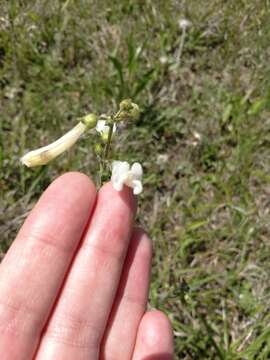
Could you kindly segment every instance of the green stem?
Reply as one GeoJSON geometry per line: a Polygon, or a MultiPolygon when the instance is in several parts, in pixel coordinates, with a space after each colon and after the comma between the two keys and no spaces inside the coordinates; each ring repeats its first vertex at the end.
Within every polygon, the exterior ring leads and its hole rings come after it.
{"type": "Polygon", "coordinates": [[[108,139],[106,144],[104,156],[104,160],[107,160],[108,158],[110,148],[113,132],[113,125],[115,124],[110,124],[109,127],[108,139]]]}
{"type": "Polygon", "coordinates": [[[101,158],[99,158],[99,171],[98,176],[99,174],[98,179],[98,183],[97,185],[99,189],[102,185],[103,168],[103,159],[101,158]]]}
{"type": "Polygon", "coordinates": [[[105,147],[105,149],[102,155],[99,160],[99,182],[98,186],[101,187],[103,180],[104,173],[106,169],[106,164],[107,166],[106,159],[107,161],[109,156],[110,146],[112,141],[113,129],[113,125],[115,124],[109,124],[109,129],[108,138],[105,147]]]}
{"type": "Polygon", "coordinates": [[[180,64],[183,51],[184,45],[186,34],[186,28],[184,28],[182,34],[181,38],[180,43],[179,49],[176,57],[176,62],[178,65],[179,66],[180,64]]]}

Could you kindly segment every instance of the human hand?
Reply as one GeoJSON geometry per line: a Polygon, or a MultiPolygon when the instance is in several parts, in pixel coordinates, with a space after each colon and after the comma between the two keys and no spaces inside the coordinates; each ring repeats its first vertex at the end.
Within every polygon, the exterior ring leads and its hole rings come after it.
{"type": "Polygon", "coordinates": [[[131,191],[127,188],[120,192],[115,191],[109,183],[103,186],[97,195],[93,184],[87,176],[77,173],[68,173],[55,180],[44,193],[22,227],[19,233],[0,266],[0,352],[2,360],[84,360],[107,359],[158,360],[169,360],[173,358],[172,331],[169,321],[165,315],[158,311],[145,312],[148,294],[151,253],[151,242],[143,231],[132,227],[136,205],[131,191]]]}

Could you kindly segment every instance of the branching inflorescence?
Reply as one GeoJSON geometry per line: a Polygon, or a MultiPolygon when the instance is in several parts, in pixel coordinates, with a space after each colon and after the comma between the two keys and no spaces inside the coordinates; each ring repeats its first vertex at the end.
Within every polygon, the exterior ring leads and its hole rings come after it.
{"type": "Polygon", "coordinates": [[[141,164],[135,163],[131,166],[125,161],[111,161],[110,156],[111,151],[113,134],[117,131],[117,124],[124,121],[133,121],[139,118],[140,112],[138,105],[134,103],[129,99],[121,101],[118,112],[114,115],[102,115],[98,117],[94,114],[89,114],[79,119],[78,124],[59,139],[48,145],[32,151],[26,154],[21,158],[21,162],[28,167],[32,167],[45,165],[67,150],[76,143],[79,138],[87,131],[93,129],[97,131],[101,138],[103,146],[98,145],[96,149],[98,156],[100,165],[99,176],[99,184],[102,184],[103,175],[108,169],[112,170],[112,174],[111,179],[113,186],[117,191],[121,191],[124,185],[131,187],[134,194],[139,194],[142,190],[142,178],[143,172],[141,164]]]}

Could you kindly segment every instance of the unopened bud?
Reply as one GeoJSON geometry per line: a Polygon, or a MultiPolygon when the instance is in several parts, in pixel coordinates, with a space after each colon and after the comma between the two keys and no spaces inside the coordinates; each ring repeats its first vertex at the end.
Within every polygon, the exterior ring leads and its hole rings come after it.
{"type": "Polygon", "coordinates": [[[119,105],[120,111],[128,111],[132,109],[132,100],[130,99],[126,99],[122,101],[121,101],[119,105]]]}
{"type": "Polygon", "coordinates": [[[84,117],[83,117],[81,121],[87,126],[87,129],[91,129],[96,127],[97,123],[97,118],[95,114],[93,113],[91,113],[89,114],[84,117]]]}
{"type": "Polygon", "coordinates": [[[105,132],[101,134],[101,137],[102,141],[106,143],[108,140],[109,136],[109,132],[105,132]]]}
{"type": "Polygon", "coordinates": [[[132,103],[132,110],[130,112],[131,117],[133,120],[137,120],[138,119],[140,115],[140,111],[139,107],[136,103],[132,103]]]}
{"type": "Polygon", "coordinates": [[[97,143],[95,146],[95,152],[97,155],[101,155],[102,153],[102,148],[101,144],[97,143]]]}
{"type": "Polygon", "coordinates": [[[121,102],[119,108],[120,106],[120,109],[114,119],[116,121],[132,120],[136,120],[139,118],[140,112],[139,106],[131,101],[131,99],[126,99],[121,102]]]}

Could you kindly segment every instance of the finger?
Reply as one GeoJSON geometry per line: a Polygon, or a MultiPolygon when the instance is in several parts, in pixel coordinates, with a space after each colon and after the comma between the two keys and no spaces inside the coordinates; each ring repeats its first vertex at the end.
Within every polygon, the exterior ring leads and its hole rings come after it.
{"type": "Polygon", "coordinates": [[[31,359],[37,345],[42,329],[62,284],[64,277],[83,232],[95,200],[95,190],[91,181],[84,175],[77,173],[69,173],[62,176],[52,183],[42,196],[26,221],[1,265],[0,272],[0,352],[2,360],[18,359],[23,360],[31,359]]]}
{"type": "Polygon", "coordinates": [[[67,278],[61,294],[43,337],[37,356],[38,360],[52,359],[63,360],[72,360],[97,359],[99,346],[110,311],[118,284],[130,237],[135,209],[135,201],[130,189],[126,188],[120,192],[115,191],[109,182],[99,191],[96,207],[90,223],[67,278]]]}
{"type": "Polygon", "coordinates": [[[152,251],[152,245],[150,240],[144,232],[140,229],[136,229],[133,234],[120,283],[105,335],[103,341],[102,352],[101,359],[130,359],[132,355],[136,339],[137,330],[141,319],[145,311],[148,297],[150,271],[152,251]]]}
{"type": "Polygon", "coordinates": [[[166,315],[159,311],[148,311],[143,317],[139,326],[135,348],[132,360],[173,360],[173,335],[171,325],[169,320],[166,315]]]}

